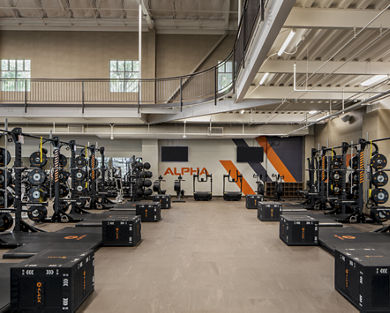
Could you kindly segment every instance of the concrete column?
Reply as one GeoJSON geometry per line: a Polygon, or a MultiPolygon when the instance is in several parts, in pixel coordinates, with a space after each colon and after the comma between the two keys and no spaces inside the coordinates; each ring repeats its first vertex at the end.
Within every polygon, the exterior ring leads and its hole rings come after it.
{"type": "Polygon", "coordinates": [[[157,139],[145,139],[143,140],[142,141],[142,157],[144,162],[149,162],[151,165],[151,171],[153,172],[153,176],[152,181],[158,178],[159,169],[158,164],[159,164],[158,160],[159,152],[158,146],[159,147],[157,139]]]}

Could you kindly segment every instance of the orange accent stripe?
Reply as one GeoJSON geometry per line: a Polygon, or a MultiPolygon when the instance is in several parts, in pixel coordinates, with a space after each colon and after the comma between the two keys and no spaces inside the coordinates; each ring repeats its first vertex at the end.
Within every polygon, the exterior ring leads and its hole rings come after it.
{"type": "Polygon", "coordinates": [[[266,138],[267,137],[262,136],[261,137],[257,137],[256,139],[259,145],[263,147],[264,151],[266,154],[268,159],[269,159],[273,166],[281,176],[284,176],[284,181],[287,182],[296,182],[296,180],[276,153],[268,142],[266,138]]]}
{"type": "MultiPolygon", "coordinates": [[[[235,176],[235,174],[237,170],[238,174],[241,174],[231,160],[220,160],[220,162],[228,173],[229,173],[229,169],[231,174],[230,176],[233,178],[237,178],[235,176]]],[[[243,176],[242,181],[242,190],[244,194],[244,195],[255,194],[255,193],[243,176]]],[[[237,185],[240,189],[240,183],[238,182],[236,182],[237,185]]]]}
{"type": "MultiPolygon", "coordinates": [[[[346,157],[346,164],[347,168],[349,165],[350,159],[351,161],[351,154],[347,154],[346,157]]],[[[356,155],[354,154],[352,156],[353,157],[356,155]]]]}

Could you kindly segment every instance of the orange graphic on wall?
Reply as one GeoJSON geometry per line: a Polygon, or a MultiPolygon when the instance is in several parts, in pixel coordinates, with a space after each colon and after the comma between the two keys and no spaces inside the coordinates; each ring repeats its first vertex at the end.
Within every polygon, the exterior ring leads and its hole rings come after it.
{"type": "MultiPolygon", "coordinates": [[[[232,178],[235,178],[236,173],[241,174],[238,170],[236,166],[234,165],[232,161],[228,160],[220,160],[220,162],[227,172],[228,172],[228,174],[230,169],[230,174],[232,178]]],[[[245,179],[243,176],[242,183],[242,190],[245,195],[255,194],[255,193],[249,184],[245,179]]],[[[236,182],[237,186],[240,188],[240,181],[236,182]]]]}
{"type": "Polygon", "coordinates": [[[199,175],[207,175],[208,173],[207,169],[205,168],[199,169],[201,168],[194,168],[186,167],[178,168],[174,167],[172,168],[168,167],[165,171],[164,173],[164,177],[166,175],[175,175],[175,176],[188,174],[190,175],[197,174],[199,171],[199,175]]]}
{"type": "Polygon", "coordinates": [[[257,140],[257,141],[260,146],[263,147],[265,153],[268,159],[272,164],[275,169],[280,175],[284,177],[284,181],[287,182],[296,182],[296,180],[282,161],[268,142],[266,138],[267,137],[262,136],[255,139],[257,140]]]}

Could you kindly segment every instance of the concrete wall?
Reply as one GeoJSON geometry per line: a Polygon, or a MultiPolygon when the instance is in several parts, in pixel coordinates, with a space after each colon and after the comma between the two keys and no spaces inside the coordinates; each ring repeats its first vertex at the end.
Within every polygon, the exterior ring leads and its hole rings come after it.
{"type": "MultiPolygon", "coordinates": [[[[157,77],[165,77],[183,75],[190,73],[199,62],[210,50],[220,38],[222,36],[214,35],[203,36],[195,35],[158,35],[156,40],[157,56],[156,69],[157,77]]],[[[205,63],[199,69],[206,69],[213,66],[226,57],[232,49],[235,37],[231,36],[226,38],[205,63]]]]}
{"type": "MultiPolygon", "coordinates": [[[[30,31],[1,31],[0,36],[0,59],[31,59],[32,78],[109,78],[109,60],[116,59],[127,59],[134,60],[138,59],[138,34],[133,32],[58,32],[52,31],[48,32],[30,31]]],[[[189,73],[207,53],[220,37],[215,35],[157,35],[153,32],[143,32],[142,77],[147,78],[162,77],[175,76],[189,73]]],[[[215,52],[202,68],[215,65],[217,61],[225,58],[233,48],[233,37],[228,37],[215,52]]]]}
{"type": "Polygon", "coordinates": [[[317,149],[318,145],[322,146],[333,146],[340,145],[341,141],[352,142],[350,141],[356,142],[362,137],[363,119],[363,112],[356,111],[356,112],[347,113],[353,117],[353,121],[349,122],[343,122],[341,118],[336,118],[331,120],[325,124],[321,125],[316,125],[314,132],[314,144],[317,149]]]}

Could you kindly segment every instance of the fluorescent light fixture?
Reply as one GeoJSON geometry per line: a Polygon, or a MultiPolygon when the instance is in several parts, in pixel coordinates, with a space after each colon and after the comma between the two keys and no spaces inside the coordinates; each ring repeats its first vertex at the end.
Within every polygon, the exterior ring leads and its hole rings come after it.
{"type": "Polygon", "coordinates": [[[259,85],[263,85],[265,81],[269,75],[268,71],[267,73],[264,74],[259,83],[259,85]]]}
{"type": "Polygon", "coordinates": [[[240,113],[240,114],[244,114],[245,112],[245,110],[241,110],[240,113]]]}
{"type": "Polygon", "coordinates": [[[386,77],[387,79],[387,75],[376,75],[364,81],[359,85],[364,86],[369,86],[375,83],[385,79],[386,77]]]}
{"type": "Polygon", "coordinates": [[[308,112],[311,116],[312,115],[318,113],[318,111],[316,110],[312,110],[308,112]]]}
{"type": "Polygon", "coordinates": [[[293,38],[296,32],[293,30],[292,29],[284,42],[281,47],[277,54],[279,55],[277,56],[281,56],[284,52],[289,44],[293,38]]]}

